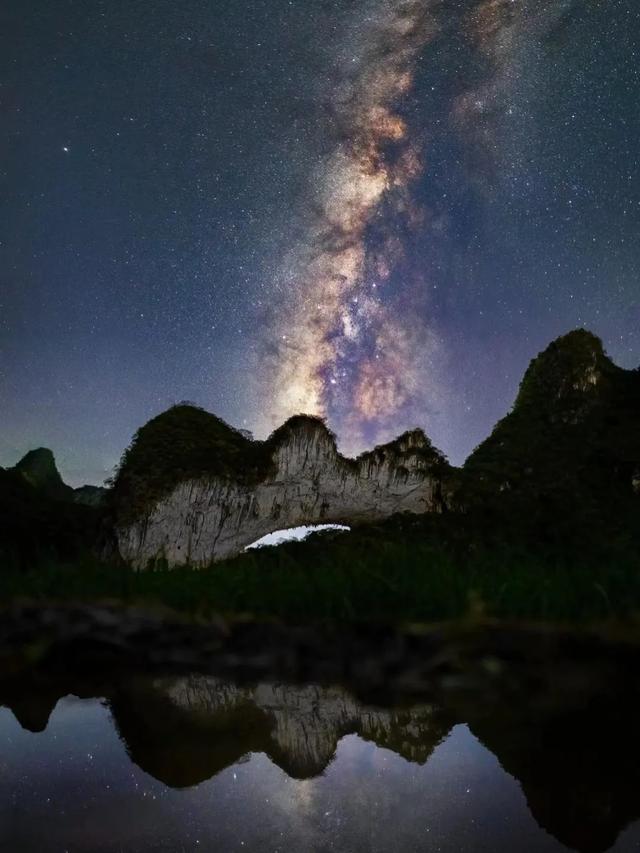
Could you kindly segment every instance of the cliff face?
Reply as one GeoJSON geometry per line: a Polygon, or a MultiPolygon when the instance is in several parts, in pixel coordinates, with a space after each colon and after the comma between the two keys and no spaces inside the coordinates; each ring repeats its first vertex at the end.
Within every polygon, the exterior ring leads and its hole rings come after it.
{"type": "Polygon", "coordinates": [[[421,431],[408,432],[395,441],[353,460],[344,458],[338,453],[334,438],[321,421],[311,418],[297,417],[288,422],[265,443],[247,441],[247,453],[255,455],[257,446],[261,452],[261,465],[253,465],[251,478],[241,471],[235,476],[224,473],[184,479],[174,485],[134,519],[117,522],[116,532],[119,551],[124,560],[138,567],[144,567],[151,561],[165,558],[170,566],[185,564],[204,565],[239,553],[247,545],[273,530],[316,523],[377,521],[399,512],[421,513],[441,511],[447,466],[442,456],[434,449],[421,431]]]}

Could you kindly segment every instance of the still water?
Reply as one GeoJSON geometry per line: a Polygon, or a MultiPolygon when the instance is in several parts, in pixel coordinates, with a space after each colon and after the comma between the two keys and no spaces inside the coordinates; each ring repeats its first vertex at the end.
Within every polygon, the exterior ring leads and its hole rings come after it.
{"type": "Polygon", "coordinates": [[[636,735],[628,729],[633,709],[621,709],[611,700],[580,702],[571,708],[488,699],[481,688],[456,694],[448,704],[431,700],[396,708],[361,701],[344,688],[277,684],[238,685],[206,676],[153,676],[97,685],[14,685],[0,697],[0,844],[1,851],[133,853],[145,851],[545,851],[640,851],[640,777],[636,735]]]}

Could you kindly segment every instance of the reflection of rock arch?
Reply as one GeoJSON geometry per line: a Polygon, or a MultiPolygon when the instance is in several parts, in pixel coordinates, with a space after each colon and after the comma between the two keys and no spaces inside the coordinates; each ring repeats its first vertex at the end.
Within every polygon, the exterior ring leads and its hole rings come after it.
{"type": "Polygon", "coordinates": [[[23,695],[11,698],[4,698],[4,704],[9,707],[20,726],[27,731],[38,733],[45,731],[51,717],[60,698],[57,693],[48,695],[38,694],[34,696],[23,695]]]}
{"type": "Polygon", "coordinates": [[[147,680],[118,694],[109,702],[115,723],[133,761],[156,778],[173,787],[191,786],[210,778],[251,752],[263,752],[292,778],[307,779],[320,775],[333,760],[339,742],[345,735],[355,734],[398,753],[410,761],[425,763],[436,745],[449,730],[451,723],[442,710],[431,704],[400,712],[365,707],[342,688],[261,684],[254,687],[239,687],[206,677],[195,677],[147,680]]]}
{"type": "Polygon", "coordinates": [[[220,705],[215,714],[196,712],[192,717],[171,699],[169,694],[148,684],[144,683],[116,693],[109,703],[117,729],[132,761],[156,779],[173,788],[190,787],[199,784],[238,762],[249,752],[259,752],[269,736],[270,723],[266,715],[258,708],[241,698],[226,707],[220,705]]]}

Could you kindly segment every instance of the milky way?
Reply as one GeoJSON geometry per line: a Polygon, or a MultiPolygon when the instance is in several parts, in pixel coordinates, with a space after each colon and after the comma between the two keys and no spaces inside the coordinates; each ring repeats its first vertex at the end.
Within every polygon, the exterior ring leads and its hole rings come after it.
{"type": "Polygon", "coordinates": [[[409,127],[396,108],[412,87],[415,59],[434,36],[436,25],[430,2],[407,0],[400,2],[374,2],[359,9],[356,32],[345,40],[338,58],[338,86],[331,95],[329,128],[336,145],[313,176],[309,203],[315,215],[302,243],[292,252],[283,271],[281,289],[286,293],[277,325],[276,346],[269,363],[273,402],[266,419],[273,427],[297,411],[328,417],[349,451],[359,447],[369,426],[377,438],[404,409],[421,407],[428,384],[422,370],[435,344],[427,329],[414,325],[410,316],[398,317],[382,298],[385,283],[403,247],[396,233],[400,219],[407,227],[421,227],[423,214],[412,198],[410,186],[425,168],[421,140],[413,139],[409,127]],[[367,244],[371,230],[377,232],[374,249],[367,244]]]}

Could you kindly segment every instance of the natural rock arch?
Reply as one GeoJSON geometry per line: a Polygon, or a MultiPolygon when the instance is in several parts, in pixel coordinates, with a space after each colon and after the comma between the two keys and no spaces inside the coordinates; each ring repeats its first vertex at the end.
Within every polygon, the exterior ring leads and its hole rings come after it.
{"type": "MultiPolygon", "coordinates": [[[[222,473],[187,477],[173,485],[134,519],[116,523],[116,537],[120,554],[125,561],[140,568],[163,558],[171,567],[186,564],[201,566],[238,554],[248,545],[265,535],[279,529],[319,523],[351,524],[384,519],[398,512],[420,513],[441,511],[443,507],[443,481],[449,469],[445,460],[420,430],[405,433],[393,442],[382,446],[353,460],[339,454],[334,437],[321,420],[299,415],[287,422],[265,443],[247,441],[246,454],[260,450],[262,462],[259,476],[229,475],[227,465],[222,473]]],[[[126,475],[126,456],[121,470],[126,475]]]]}

